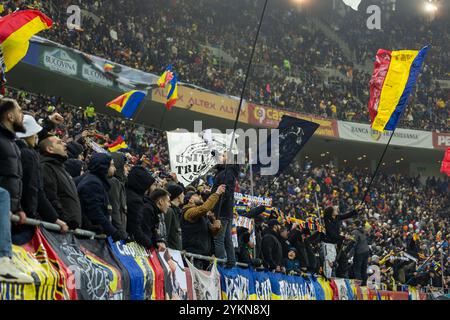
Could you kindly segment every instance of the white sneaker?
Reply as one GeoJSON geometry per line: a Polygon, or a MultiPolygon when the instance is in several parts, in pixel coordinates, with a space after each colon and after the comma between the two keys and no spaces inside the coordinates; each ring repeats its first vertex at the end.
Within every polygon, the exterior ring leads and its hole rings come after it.
{"type": "Polygon", "coordinates": [[[14,264],[12,260],[8,257],[2,257],[0,260],[0,282],[19,283],[23,284],[27,284],[34,283],[34,279],[29,275],[19,270],[14,264]]]}

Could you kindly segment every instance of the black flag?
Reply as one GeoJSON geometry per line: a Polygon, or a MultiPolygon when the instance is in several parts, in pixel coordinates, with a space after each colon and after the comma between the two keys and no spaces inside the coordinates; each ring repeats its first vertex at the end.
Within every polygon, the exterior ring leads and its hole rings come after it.
{"type": "Polygon", "coordinates": [[[253,165],[253,171],[257,173],[262,169],[266,169],[274,165],[272,163],[264,164],[261,160],[261,151],[271,158],[273,162],[279,160],[278,171],[272,175],[277,175],[286,169],[299,152],[313,135],[320,125],[316,123],[284,115],[281,120],[278,127],[279,135],[279,141],[275,142],[272,142],[272,135],[267,136],[267,141],[263,141],[258,148],[258,154],[252,159],[258,159],[256,164],[253,165]],[[278,145],[278,149],[273,150],[272,145],[278,145]]]}

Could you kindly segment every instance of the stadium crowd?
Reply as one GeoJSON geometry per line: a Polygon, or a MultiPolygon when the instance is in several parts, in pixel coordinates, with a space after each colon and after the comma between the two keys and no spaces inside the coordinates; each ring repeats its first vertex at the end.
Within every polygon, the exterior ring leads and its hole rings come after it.
{"type": "MultiPolygon", "coordinates": [[[[211,176],[184,188],[168,166],[168,147],[164,132],[143,127],[119,118],[96,114],[91,107],[79,108],[65,104],[61,99],[12,90],[0,101],[0,209],[0,281],[31,282],[30,277],[18,270],[11,261],[11,243],[20,245],[30,240],[34,229],[23,224],[26,218],[36,218],[58,224],[63,232],[72,229],[81,228],[110,236],[115,240],[135,241],[147,248],[154,247],[161,251],[167,247],[207,256],[214,255],[226,259],[226,266],[231,267],[238,261],[277,272],[296,274],[307,272],[333,277],[356,278],[365,284],[369,275],[379,267],[381,271],[381,281],[392,291],[400,284],[448,288],[450,282],[449,227],[450,180],[432,178],[421,184],[419,177],[389,176],[381,175],[361,203],[370,174],[356,168],[336,168],[331,165],[320,165],[293,163],[272,186],[267,195],[273,199],[272,207],[253,207],[246,215],[255,219],[255,242],[247,230],[238,227],[238,246],[233,245],[232,230],[234,191],[249,193],[249,171],[245,166],[230,165],[227,171],[224,165],[217,165],[211,176]],[[124,136],[129,146],[129,150],[109,154],[101,152],[119,134],[124,136]],[[314,216],[321,228],[300,225],[295,219],[306,219],[314,216]],[[20,223],[10,226],[9,211],[20,216],[20,223]],[[319,215],[316,207],[322,208],[319,215]]],[[[255,194],[265,194],[271,181],[255,177],[255,194]]],[[[195,266],[206,269],[210,263],[196,259],[195,266]]]]}
{"type": "MultiPolygon", "coordinates": [[[[272,6],[267,13],[255,55],[254,67],[246,95],[249,101],[299,112],[357,122],[366,122],[368,118],[366,104],[369,94],[368,84],[370,79],[369,71],[356,66],[373,59],[378,48],[402,49],[406,48],[417,49],[428,43],[433,44],[418,85],[400,125],[404,127],[426,130],[448,131],[450,115],[450,90],[441,88],[436,79],[449,79],[448,61],[449,43],[448,21],[444,18],[423,22],[423,26],[418,32],[410,33],[416,17],[398,19],[394,14],[387,21],[383,31],[376,30],[360,32],[358,25],[365,25],[364,15],[357,13],[341,18],[333,12],[332,17],[322,16],[322,23],[328,24],[349,46],[354,52],[354,57],[346,56],[336,42],[329,39],[319,30],[313,27],[307,15],[292,8],[272,6]],[[324,76],[318,68],[338,69],[340,76],[324,76]],[[388,37],[384,30],[391,30],[388,37]]],[[[240,1],[238,6],[232,2],[197,0],[194,5],[189,1],[146,1],[134,6],[123,0],[85,2],[79,1],[56,0],[49,2],[34,1],[34,5],[40,7],[54,19],[55,27],[45,33],[45,37],[73,48],[147,72],[160,73],[166,65],[174,64],[181,81],[197,85],[216,92],[239,96],[250,52],[250,38],[258,23],[259,2],[251,0],[240,1]],[[82,10],[81,27],[70,30],[66,27],[68,15],[65,8],[77,3],[82,10]],[[212,48],[219,48],[223,58],[213,52],[212,48]]],[[[19,6],[25,6],[33,1],[10,1],[10,10],[19,6]]]]}

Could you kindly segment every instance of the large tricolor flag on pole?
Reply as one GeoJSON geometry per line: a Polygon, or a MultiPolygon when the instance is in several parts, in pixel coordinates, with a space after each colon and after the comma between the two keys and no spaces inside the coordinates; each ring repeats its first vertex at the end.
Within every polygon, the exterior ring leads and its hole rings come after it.
{"type": "Polygon", "coordinates": [[[0,60],[3,73],[4,72],[9,72],[18,62],[24,58],[28,50],[31,37],[43,30],[51,28],[53,21],[38,10],[20,10],[4,17],[0,18],[0,60]]]}
{"type": "Polygon", "coordinates": [[[450,148],[447,148],[444,159],[443,159],[441,167],[441,173],[445,173],[446,174],[450,177],[450,148]]]}
{"type": "Polygon", "coordinates": [[[382,49],[378,50],[375,61],[373,74],[370,83],[370,90],[369,111],[372,125],[372,129],[377,131],[394,130],[408,102],[409,96],[416,82],[426,55],[430,47],[426,46],[420,50],[409,50],[391,51],[382,49]]]}

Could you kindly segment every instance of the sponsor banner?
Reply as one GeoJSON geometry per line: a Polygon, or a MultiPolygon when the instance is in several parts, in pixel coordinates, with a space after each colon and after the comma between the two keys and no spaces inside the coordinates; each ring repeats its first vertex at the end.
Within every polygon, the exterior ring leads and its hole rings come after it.
{"type": "Polygon", "coordinates": [[[248,104],[248,123],[252,125],[273,128],[277,128],[281,120],[283,115],[286,115],[316,123],[321,126],[316,130],[315,135],[333,137],[338,138],[337,121],[335,120],[329,119],[308,115],[293,112],[269,107],[252,104],[248,104]]]}
{"type": "MultiPolygon", "coordinates": [[[[382,133],[372,130],[368,124],[362,124],[342,121],[338,121],[339,136],[341,139],[380,144],[386,144],[389,140],[391,132],[387,131],[382,133]]],[[[394,136],[391,142],[392,145],[420,148],[433,149],[432,132],[402,129],[398,128],[395,132],[394,136]]]]}
{"type": "Polygon", "coordinates": [[[121,91],[128,91],[132,89],[143,90],[149,89],[158,80],[159,76],[114,63],[110,61],[78,51],[40,37],[33,37],[30,43],[30,47],[22,62],[54,72],[73,77],[107,88],[114,88],[121,91]],[[111,71],[106,72],[103,66],[107,63],[113,66],[111,71]]]}
{"type": "Polygon", "coordinates": [[[221,283],[222,300],[256,300],[256,296],[252,272],[250,269],[245,269],[237,267],[234,267],[230,269],[226,269],[219,266],[219,268],[221,283]]]}
{"type": "Polygon", "coordinates": [[[433,132],[433,144],[434,148],[440,149],[444,149],[444,150],[450,147],[450,133],[441,133],[433,132]]]}
{"type": "MultiPolygon", "coordinates": [[[[178,99],[174,107],[176,107],[212,116],[230,120],[235,120],[239,104],[239,99],[230,96],[220,95],[216,93],[201,90],[183,85],[178,85],[178,99]]],[[[156,88],[152,90],[152,100],[159,103],[166,103],[167,89],[156,88]]],[[[239,122],[245,123],[249,123],[247,105],[244,101],[241,111],[239,122]]]]}
{"type": "Polygon", "coordinates": [[[41,65],[45,68],[51,71],[60,73],[64,75],[71,76],[78,76],[78,71],[79,61],[68,52],[62,49],[56,48],[51,48],[42,51],[41,58],[41,65]]]}

